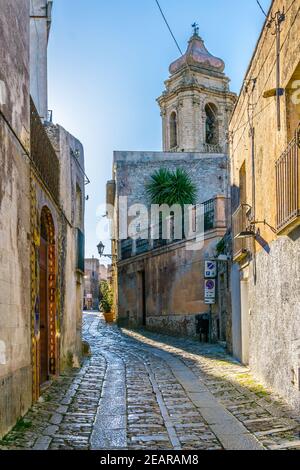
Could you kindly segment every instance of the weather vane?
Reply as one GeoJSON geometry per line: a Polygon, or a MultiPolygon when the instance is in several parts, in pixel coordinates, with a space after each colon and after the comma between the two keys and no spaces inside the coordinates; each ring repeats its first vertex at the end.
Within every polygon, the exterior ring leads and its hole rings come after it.
{"type": "Polygon", "coordinates": [[[192,25],[192,27],[194,30],[194,35],[197,35],[198,37],[199,33],[199,27],[198,23],[194,22],[192,25]]]}

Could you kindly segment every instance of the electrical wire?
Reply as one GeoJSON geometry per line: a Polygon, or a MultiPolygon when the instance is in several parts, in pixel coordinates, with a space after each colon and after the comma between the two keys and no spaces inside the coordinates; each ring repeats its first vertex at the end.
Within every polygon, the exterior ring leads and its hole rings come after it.
{"type": "Polygon", "coordinates": [[[260,2],[258,1],[260,0],[256,0],[257,3],[260,9],[266,18],[267,18],[267,15],[264,10],[260,2]]]}
{"type": "Polygon", "coordinates": [[[160,5],[158,0],[155,0],[156,3],[162,16],[167,27],[178,49],[181,55],[183,55],[183,53],[176,39],[164,13],[160,5]]]}

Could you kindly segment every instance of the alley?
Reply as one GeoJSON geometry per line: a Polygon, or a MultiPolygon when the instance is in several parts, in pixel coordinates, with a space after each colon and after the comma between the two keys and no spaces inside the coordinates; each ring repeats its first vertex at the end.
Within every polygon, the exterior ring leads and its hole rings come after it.
{"type": "Polygon", "coordinates": [[[248,369],[240,365],[225,354],[221,347],[204,345],[191,340],[141,332],[120,331],[117,327],[107,325],[97,314],[85,314],[83,330],[84,338],[90,345],[92,352],[91,357],[86,359],[81,369],[65,373],[46,390],[42,398],[0,443],[0,449],[103,449],[204,450],[239,449],[300,449],[299,425],[300,419],[281,402],[253,380],[248,369]]]}

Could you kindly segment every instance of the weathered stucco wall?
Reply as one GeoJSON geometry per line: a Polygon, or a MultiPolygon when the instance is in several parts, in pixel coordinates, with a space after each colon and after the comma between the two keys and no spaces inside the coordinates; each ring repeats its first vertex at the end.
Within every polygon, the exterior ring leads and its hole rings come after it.
{"type": "Polygon", "coordinates": [[[83,274],[77,270],[77,228],[84,232],[85,181],[84,176],[84,153],[82,144],[62,127],[58,125],[47,125],[46,129],[60,161],[60,202],[62,210],[61,221],[61,244],[62,248],[60,265],[61,273],[61,330],[60,361],[62,370],[67,366],[79,366],[81,359],[81,337],[83,286],[83,274]]]}
{"type": "MultiPolygon", "coordinates": [[[[255,218],[258,222],[264,220],[274,228],[277,223],[276,188],[276,170],[275,164],[287,147],[300,120],[300,103],[292,100],[292,94],[298,90],[295,82],[300,76],[300,51],[299,47],[300,27],[299,3],[291,0],[275,0],[272,5],[272,13],[285,9],[286,15],[285,20],[281,25],[281,50],[280,57],[281,79],[280,85],[284,90],[284,94],[281,98],[281,129],[278,131],[276,97],[263,98],[264,93],[276,87],[276,50],[273,24],[271,28],[264,28],[248,71],[245,82],[248,86],[248,90],[243,89],[231,121],[230,130],[232,134],[231,155],[232,183],[235,187],[240,188],[239,172],[245,160],[246,172],[246,202],[255,208],[255,218]],[[253,185],[253,163],[251,157],[251,144],[249,134],[249,116],[247,108],[248,99],[254,105],[250,107],[250,117],[253,113],[255,189],[253,185]],[[256,78],[255,87],[251,79],[256,78]]],[[[299,300],[300,285],[299,272],[299,234],[296,229],[290,236],[274,233],[267,225],[259,224],[255,228],[259,231],[255,247],[250,245],[248,291],[249,289],[248,304],[242,290],[241,302],[239,300],[239,288],[234,289],[233,303],[235,310],[238,303],[246,305],[246,318],[235,318],[236,331],[240,328],[241,322],[250,325],[246,336],[241,332],[242,345],[235,341],[235,351],[243,356],[243,343],[249,343],[249,361],[253,370],[263,382],[272,387],[294,405],[300,403],[300,358],[299,353],[300,323],[299,300]]],[[[284,184],[284,175],[278,181],[279,187],[284,184]]],[[[290,190],[295,189],[295,184],[290,184],[290,190]]]]}
{"type": "MultiPolygon", "coordinates": [[[[163,248],[124,262],[119,262],[118,279],[118,317],[121,322],[126,322],[134,326],[143,324],[142,277],[141,271],[145,271],[146,319],[147,327],[154,330],[166,331],[173,334],[196,335],[196,315],[209,312],[209,307],[204,304],[204,260],[214,255],[214,249],[217,243],[225,233],[225,223],[226,213],[222,217],[223,223],[221,230],[214,230],[206,235],[203,249],[195,251],[187,250],[185,241],[176,245],[163,248]]],[[[218,195],[226,196],[227,188],[227,156],[217,154],[145,152],[115,152],[114,159],[117,198],[121,196],[128,196],[128,207],[137,203],[144,204],[149,207],[150,203],[146,190],[147,184],[155,171],[161,168],[175,169],[182,168],[186,170],[197,187],[197,202],[201,203],[211,199],[218,195]]]]}
{"type": "Polygon", "coordinates": [[[118,288],[119,302],[118,318],[121,323],[125,323],[131,326],[141,326],[143,322],[143,300],[142,273],[145,272],[145,312],[146,318],[145,324],[149,329],[184,336],[196,336],[196,315],[209,312],[209,306],[204,303],[204,261],[213,255],[217,243],[224,233],[220,230],[210,234],[210,238],[206,238],[202,249],[193,251],[187,249],[187,244],[183,242],[151,252],[146,255],[139,256],[129,261],[120,262],[118,273],[119,284],[118,288]]]}
{"type": "Polygon", "coordinates": [[[186,153],[140,152],[114,152],[114,164],[116,179],[117,190],[116,192],[117,196],[128,196],[128,205],[138,203],[149,205],[150,203],[146,190],[146,186],[154,172],[161,168],[165,168],[175,171],[178,167],[186,170],[197,187],[197,203],[202,203],[212,198],[216,195],[226,195],[228,182],[227,175],[228,158],[224,155],[216,154],[186,153]]]}
{"type": "Polygon", "coordinates": [[[270,255],[262,251],[257,256],[257,277],[255,285],[252,271],[249,278],[250,331],[249,358],[250,366],[256,373],[259,378],[277,391],[295,406],[300,407],[300,325],[300,304],[299,300],[300,284],[300,235],[299,230],[295,238],[283,237],[272,243],[270,255]]]}
{"type": "Polygon", "coordinates": [[[0,436],[4,435],[15,422],[18,417],[26,412],[32,401],[31,384],[31,356],[30,273],[30,191],[29,164],[24,151],[29,149],[29,1],[19,0],[14,1],[4,0],[1,2],[0,17],[0,164],[1,169],[0,180],[0,436]]]}

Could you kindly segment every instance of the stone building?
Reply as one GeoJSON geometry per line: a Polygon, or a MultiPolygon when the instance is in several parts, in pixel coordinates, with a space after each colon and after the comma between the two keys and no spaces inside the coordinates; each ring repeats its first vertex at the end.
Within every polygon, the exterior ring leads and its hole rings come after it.
{"type": "Polygon", "coordinates": [[[32,400],[31,333],[30,241],[31,226],[30,221],[30,125],[29,76],[30,72],[29,55],[29,3],[22,0],[11,2],[7,0],[1,3],[0,18],[0,132],[0,162],[1,166],[0,185],[0,344],[1,351],[0,370],[0,436],[13,425],[17,417],[24,413],[30,405],[32,400]],[[18,25],[18,35],[15,32],[16,21],[18,25]],[[14,62],[10,59],[14,50],[14,62]]]}
{"type": "Polygon", "coordinates": [[[186,53],[170,66],[170,77],[166,82],[166,89],[158,100],[161,111],[163,127],[163,152],[114,152],[113,180],[107,185],[107,200],[114,223],[113,257],[114,261],[112,278],[115,288],[116,310],[119,323],[131,326],[145,325],[150,329],[192,336],[196,334],[196,316],[210,312],[204,298],[204,280],[205,260],[213,257],[217,243],[225,235],[228,215],[228,176],[227,133],[229,118],[235,102],[235,95],[229,91],[229,80],[224,73],[225,62],[209,54],[195,28],[186,53]],[[185,170],[197,187],[197,204],[203,205],[205,234],[202,249],[190,249],[192,239],[188,237],[178,240],[174,238],[153,240],[150,234],[136,239],[120,237],[120,228],[121,198],[126,197],[129,210],[128,223],[139,213],[134,210],[135,204],[142,204],[150,209],[151,204],[146,188],[151,176],[159,169],[175,170],[179,168],[185,170]]]}
{"type": "Polygon", "coordinates": [[[85,264],[84,287],[84,299],[83,301],[85,310],[99,310],[99,298],[100,294],[99,290],[100,286],[100,264],[99,260],[93,257],[94,258],[85,259],[85,264]]]}
{"type": "Polygon", "coordinates": [[[37,400],[45,384],[60,373],[66,366],[78,365],[81,357],[81,308],[82,304],[83,244],[84,187],[85,183],[83,153],[81,144],[60,127],[49,122],[47,99],[47,44],[50,30],[52,2],[45,0],[18,0],[14,1],[2,0],[0,14],[0,127],[1,131],[0,148],[1,173],[0,182],[0,288],[0,436],[4,435],[27,410],[33,401],[37,400]]]}
{"type": "Polygon", "coordinates": [[[300,405],[300,305],[299,301],[300,281],[299,275],[300,231],[300,205],[299,180],[300,158],[299,150],[300,92],[300,51],[299,47],[300,27],[299,3],[292,0],[274,0],[272,4],[249,66],[241,92],[230,123],[231,145],[230,156],[231,160],[233,204],[233,255],[234,263],[232,271],[233,353],[244,363],[249,365],[262,382],[271,387],[295,406],[300,405]],[[279,60],[277,61],[276,30],[280,30],[279,43],[279,60]]]}
{"type": "Polygon", "coordinates": [[[103,281],[107,281],[108,280],[109,270],[110,266],[107,266],[103,264],[100,264],[99,269],[99,279],[100,283],[103,279],[103,281]]]}

